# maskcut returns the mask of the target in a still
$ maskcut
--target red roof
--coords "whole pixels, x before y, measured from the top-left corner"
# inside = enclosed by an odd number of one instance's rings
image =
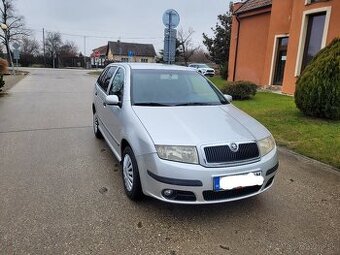
[[[242,5],[235,13],[237,14],[247,12],[247,11],[251,11],[256,9],[265,7],[273,5],[272,4],[272,0],[246,0]]]
[[[94,57],[95,56],[95,52],[98,51],[99,51],[100,55],[106,55],[107,51],[107,45],[103,46],[102,46],[92,50],[93,51],[91,55],[91,57]]]

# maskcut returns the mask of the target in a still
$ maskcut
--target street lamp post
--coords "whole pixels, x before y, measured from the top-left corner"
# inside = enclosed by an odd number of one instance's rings
[[[11,53],[9,43],[9,39],[8,35],[9,31],[8,30],[8,26],[6,24],[2,23],[0,25],[1,28],[4,32],[5,37],[6,45],[7,54],[9,54],[12,70],[13,75],[15,75],[14,65],[13,62]]]

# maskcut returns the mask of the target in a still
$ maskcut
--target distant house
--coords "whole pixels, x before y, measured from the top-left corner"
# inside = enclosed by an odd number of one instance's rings
[[[318,52],[335,38],[340,35],[340,0],[248,0],[233,5],[233,14],[231,40],[230,47],[228,75],[228,80],[249,80],[265,87],[273,86],[285,93],[294,94],[296,80],[310,61]]]
[[[104,67],[107,63],[112,62],[134,62],[151,63],[155,62],[156,53],[153,45],[151,44],[128,43],[119,41],[115,42],[109,41],[107,45],[99,47],[93,50],[91,57],[91,62],[92,66]]]
[[[92,67],[103,67],[105,66],[105,62],[107,58],[106,56],[107,52],[107,45],[105,45],[92,50],[93,51],[90,57],[91,59],[91,63]]]
[[[136,62],[151,63],[155,62],[156,53],[153,45],[151,44],[126,43],[124,42],[116,41],[118,42],[110,42],[112,41],[108,42],[108,48],[107,57],[108,61],[113,62]]]

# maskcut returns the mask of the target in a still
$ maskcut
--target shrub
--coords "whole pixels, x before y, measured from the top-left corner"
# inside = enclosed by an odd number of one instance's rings
[[[3,76],[8,70],[8,62],[4,59],[0,58],[0,90],[1,92],[1,88],[5,85],[5,81],[3,80]]]
[[[325,48],[319,52],[305,69],[297,81],[295,95],[295,102],[297,106],[304,114],[309,116],[339,120],[340,118],[340,38],[336,38]]]
[[[235,82],[231,82],[221,89],[224,94],[226,94],[230,95],[236,100],[243,100],[248,99],[252,96],[256,96],[255,95],[257,91],[257,85],[249,81],[237,81]]]
[[[228,63],[225,64],[220,66],[220,74],[223,79],[226,80],[228,79]]]

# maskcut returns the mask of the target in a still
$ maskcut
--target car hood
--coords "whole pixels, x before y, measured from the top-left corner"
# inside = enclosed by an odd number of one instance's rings
[[[208,71],[209,70],[210,71],[214,71],[214,69],[212,68],[199,68],[199,70]]]
[[[134,111],[153,140],[155,144],[174,145],[198,145],[218,143],[239,142],[258,140],[266,137],[270,135],[269,131],[258,122],[232,105],[228,104],[219,106],[200,106],[156,107],[133,106]]]

